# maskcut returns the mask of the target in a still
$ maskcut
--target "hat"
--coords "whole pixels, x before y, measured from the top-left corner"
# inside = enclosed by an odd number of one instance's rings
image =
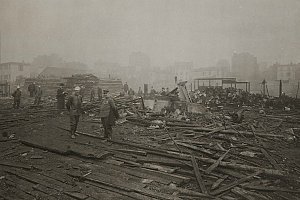
[[[20,89],[20,86],[18,84],[17,89]]]
[[[77,91],[81,90],[80,89],[79,85],[78,87],[77,85],[74,90]]]
[[[109,91],[110,90],[104,89],[103,92],[105,94],[107,94]]]
[[[64,86],[64,83],[60,83],[59,86]]]

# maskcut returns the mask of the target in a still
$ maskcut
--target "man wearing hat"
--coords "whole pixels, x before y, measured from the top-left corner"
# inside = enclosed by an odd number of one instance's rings
[[[43,92],[41,88],[41,86],[39,86],[36,88],[35,95],[35,99],[34,103],[35,105],[39,105],[41,101],[41,99]]]
[[[57,107],[60,111],[61,110],[65,108],[65,99],[66,93],[65,93],[63,88],[64,84],[62,82],[60,85],[59,83],[59,88],[58,88],[56,97],[57,99]]]
[[[36,89],[35,82],[31,83],[30,83],[28,87],[28,90],[30,94],[30,97],[33,97]]]
[[[119,118],[119,114],[114,102],[112,98],[108,95],[109,91],[105,89],[103,91],[103,99],[100,106],[100,113],[101,121],[103,125],[104,131],[104,138],[112,139],[112,126],[116,125],[115,124],[115,120]]]
[[[21,95],[21,93],[20,86],[17,86],[17,88],[12,95],[14,99],[13,108],[17,108],[18,109],[20,105]]]
[[[74,139],[77,128],[78,122],[79,122],[79,118],[82,112],[81,108],[82,102],[82,97],[80,94],[79,96],[80,88],[79,86],[76,86],[74,90],[75,90],[73,94],[68,98],[66,105],[67,108],[70,113],[70,128],[71,138]]]

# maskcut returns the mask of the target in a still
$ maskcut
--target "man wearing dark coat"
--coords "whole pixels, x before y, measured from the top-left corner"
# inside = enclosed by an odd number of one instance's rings
[[[18,109],[20,105],[21,95],[20,86],[17,86],[17,89],[15,91],[12,95],[14,99],[13,108],[17,108]]]
[[[119,114],[117,109],[113,100],[108,94],[109,91],[107,90],[103,90],[103,98],[100,107],[100,113],[101,121],[103,125],[104,131],[104,138],[106,138],[110,140],[112,139],[112,126],[116,125],[115,124],[116,119],[120,118],[119,117]]]
[[[57,91],[57,96],[56,94],[57,102],[57,107],[59,110],[63,110],[65,107],[65,99],[66,93],[65,93],[63,88],[64,84],[62,83],[61,83]]]
[[[39,105],[41,101],[41,99],[43,92],[40,86],[38,86],[35,91],[35,99],[34,103],[35,105]]]
[[[30,94],[30,97],[34,97],[35,91],[36,91],[36,87],[35,83],[30,83],[28,87],[28,90]]]
[[[71,138],[75,140],[75,136],[79,120],[79,118],[82,113],[82,107],[81,109],[82,103],[82,97],[79,93],[80,91],[80,87],[76,86],[78,87],[75,87],[75,93],[70,96],[69,97],[67,101],[66,106],[70,114],[70,128]]]

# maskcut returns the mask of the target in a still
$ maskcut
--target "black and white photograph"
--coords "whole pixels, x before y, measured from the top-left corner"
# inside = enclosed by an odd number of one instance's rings
[[[300,200],[300,0],[0,0],[0,200]]]

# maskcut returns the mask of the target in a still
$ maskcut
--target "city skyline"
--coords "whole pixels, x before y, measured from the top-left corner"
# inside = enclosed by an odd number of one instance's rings
[[[137,1],[133,0],[117,1],[79,1],[75,0],[53,1],[14,1],[0,0],[0,30],[2,34],[2,62],[15,61],[23,61],[30,62],[35,56],[54,53],[58,54],[67,60],[83,62],[92,65],[98,60],[110,61],[119,63],[123,66],[127,66],[129,55],[133,52],[143,52],[149,56],[154,66],[168,66],[177,61],[191,61],[197,66],[211,66],[221,59],[230,59],[234,52],[249,52],[257,57],[259,61],[286,63],[292,62],[296,63],[300,61],[298,50],[300,46],[300,3],[292,0],[285,2],[276,0],[256,1],[195,1],[159,1],[155,0],[149,1]]]

